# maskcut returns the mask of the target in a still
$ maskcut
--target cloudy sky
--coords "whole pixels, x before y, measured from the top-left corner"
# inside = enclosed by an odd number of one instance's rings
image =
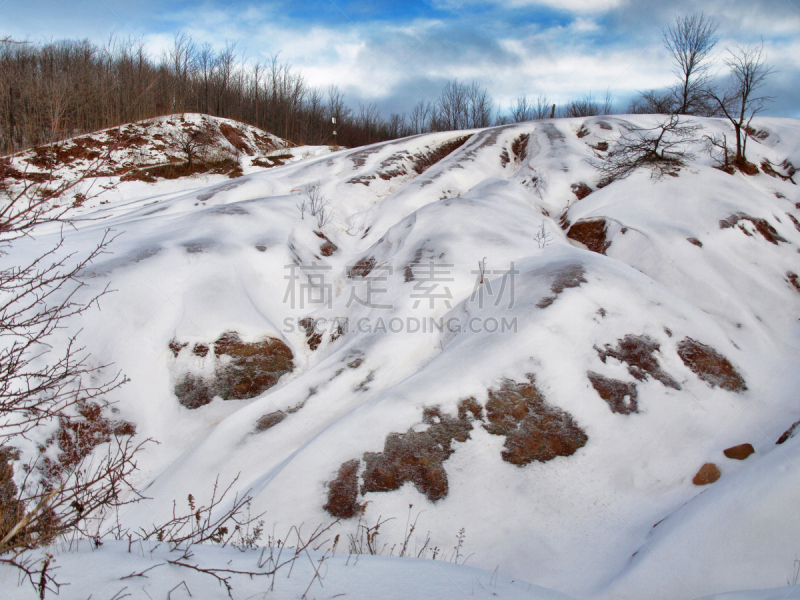
[[[768,62],[776,68],[766,92],[776,97],[766,112],[776,116],[800,116],[800,0],[486,0],[256,0],[0,0],[0,35],[35,41],[83,37],[102,44],[112,35],[144,38],[151,53],[158,55],[170,45],[177,30],[189,33],[196,42],[221,46],[233,41],[242,56],[252,61],[277,55],[302,73],[309,84],[324,87],[336,82],[352,107],[361,101],[377,103],[383,113],[408,111],[418,99],[434,100],[446,80],[478,81],[489,89],[497,108],[507,109],[517,96],[543,93],[557,104],[590,92],[598,99],[609,89],[618,110],[625,108],[636,91],[667,86],[673,81],[670,60],[661,42],[661,31],[678,15],[701,11],[717,20],[721,37],[714,62],[721,74],[725,47],[764,42]]]

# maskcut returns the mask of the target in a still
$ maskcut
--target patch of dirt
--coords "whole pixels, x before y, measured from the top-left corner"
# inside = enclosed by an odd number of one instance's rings
[[[283,421],[287,416],[285,412],[281,411],[275,411],[259,418],[256,423],[255,430],[257,432],[263,432],[273,427]]]
[[[574,421],[570,414],[548,403],[536,387],[534,378],[531,374],[529,383],[517,383],[511,380],[505,380],[499,388],[489,391],[489,399],[486,405],[487,416],[489,423],[484,426],[489,434],[506,436],[505,449],[502,453],[503,460],[521,467],[535,461],[546,462],[560,456],[570,456],[586,444],[588,438],[584,432]]]
[[[247,154],[248,155],[253,155],[253,151],[243,136],[241,131],[227,123],[219,123],[219,130],[228,141],[239,151]]]
[[[712,463],[705,463],[700,469],[694,477],[692,481],[693,484],[699,486],[707,485],[715,482],[720,478],[721,474],[717,466]]]
[[[161,179],[172,180],[197,174],[209,173],[236,176],[241,176],[241,168],[237,162],[231,159],[227,159],[216,161],[202,161],[196,158],[191,166],[186,162],[168,164],[132,170],[121,176],[120,181],[141,181],[149,183],[153,183]]]
[[[189,409],[196,409],[210,403],[213,399],[215,395],[213,384],[209,382],[204,378],[187,372],[175,385],[174,392],[180,404]]]
[[[768,159],[764,159],[761,164],[761,167],[764,173],[773,177],[778,178],[784,181],[788,181],[794,184],[793,176],[796,172],[796,168],[786,159],[780,166],[785,172],[785,174],[775,169],[772,163]]]
[[[746,175],[753,176],[759,173],[759,167],[743,158],[741,159],[733,161],[733,166],[739,169],[739,171]]]
[[[601,218],[599,219],[591,219],[579,220],[569,227],[567,233],[567,237],[581,243],[591,251],[604,255],[612,243],[606,240],[607,228],[607,224],[605,220]]]
[[[169,343],[169,347],[175,357],[177,357],[180,352],[184,347],[188,346],[188,343],[181,343],[174,339]]]
[[[589,144],[591,148],[600,152],[607,152],[609,148],[609,144],[605,141],[601,141],[594,145]]]
[[[776,442],[776,446],[782,444],[789,439],[793,437],[798,427],[800,427],[800,420],[798,420],[789,427],[779,438]]]
[[[727,458],[737,460],[744,460],[754,453],[755,451],[753,447],[750,443],[746,443],[725,449],[723,453]]]
[[[712,388],[718,386],[726,390],[734,392],[742,392],[748,390],[744,380],[727,359],[711,347],[687,337],[678,344],[677,351],[684,364],[701,379],[709,384]]]
[[[609,356],[614,358],[628,365],[628,372],[636,379],[640,381],[647,381],[649,375],[667,387],[680,390],[681,386],[677,381],[662,369],[657,360],[653,355],[660,350],[660,344],[646,335],[638,336],[628,334],[621,340],[617,340],[617,347],[613,348],[607,343],[603,349],[594,346],[604,364]]]
[[[571,184],[571,188],[578,200],[582,200],[592,193],[593,190],[584,182],[580,182],[572,185]]]
[[[322,334],[315,331],[315,322],[312,318],[308,317],[299,321],[299,325],[305,330],[308,345],[311,351],[315,351],[321,343],[322,339]]]
[[[459,403],[458,414],[455,418],[442,412],[439,408],[426,408],[423,413],[423,424],[428,426],[423,432],[411,429],[405,433],[392,433],[386,438],[383,453],[365,453],[363,458],[366,465],[361,493],[398,490],[405,482],[410,482],[432,502],[442,499],[448,494],[448,478],[442,463],[454,453],[453,441],[465,442],[469,439],[473,420],[482,417],[482,408],[472,397]]]
[[[115,436],[133,436],[136,432],[135,425],[126,421],[109,419],[103,413],[103,407],[95,403],[79,401],[75,406],[79,416],[70,418],[60,417],[58,431],[47,441],[47,445],[57,444],[59,451],[57,461],[46,456],[41,469],[47,480],[72,471],[98,446],[109,441]]]
[[[788,217],[792,222],[796,229],[800,232],[800,221],[799,221],[792,215],[788,213],[786,213]]]
[[[638,412],[637,393],[636,383],[626,382],[605,377],[597,373],[589,371],[587,375],[594,388],[598,393],[602,399],[606,401],[613,413],[628,414]]]
[[[314,231],[315,235],[319,238],[323,240],[320,250],[323,256],[330,257],[338,250],[338,246],[337,246],[327,238],[324,233],[318,231]]]
[[[687,237],[687,241],[701,248],[703,247],[703,245],[701,241],[696,238],[692,237],[688,238]]]
[[[361,277],[366,277],[374,268],[376,264],[376,260],[373,256],[359,260],[354,266],[350,267],[348,275],[350,278]]]
[[[553,295],[544,297],[537,303],[537,307],[543,309],[554,303],[557,298],[565,289],[579,287],[581,283],[588,283],[584,277],[585,271],[583,266],[579,264],[571,264],[554,271],[554,280],[551,286],[551,291]]]
[[[328,497],[327,502],[323,507],[332,517],[343,519],[348,519],[357,515],[363,506],[358,502],[358,471],[361,463],[357,458],[342,464],[335,479],[328,483]]]
[[[580,128],[577,133],[577,138],[582,138],[587,136],[591,133],[589,129],[587,128],[585,124],[582,124]]]
[[[374,147],[376,148],[371,148],[360,150],[349,155],[349,157],[353,163],[356,168],[364,167],[369,156],[373,154],[377,153],[381,151],[381,147]]]
[[[209,345],[197,343],[194,347],[192,351],[194,355],[199,357],[204,358],[208,355],[209,351]]]
[[[601,129],[608,130],[612,130],[612,126],[608,123],[604,121],[598,121],[598,125]]]
[[[741,221],[748,221],[752,223],[760,234],[768,241],[776,245],[780,242],[789,243],[786,239],[779,235],[773,226],[769,222],[764,219],[752,217],[744,213],[740,212],[732,215],[726,219],[719,221],[720,229],[733,228],[737,226],[747,235],[752,236],[741,223]]]
[[[187,408],[194,409],[209,403],[218,395],[224,400],[245,399],[256,397],[276,384],[282,375],[290,372],[294,369],[293,354],[287,345],[279,339],[269,337],[253,343],[244,343],[236,332],[225,332],[212,346],[215,366],[213,379],[209,380],[190,372],[185,374],[175,386],[175,393],[180,403]],[[193,351],[197,352],[198,347],[206,345],[198,344]],[[206,356],[210,353],[206,349]]]
[[[454,152],[468,141],[472,136],[470,135],[457,138],[446,143],[438,147],[414,156],[411,168],[418,174],[421,174],[438,162]]]
[[[511,151],[515,158],[516,162],[521,163],[527,156],[527,151],[530,134],[528,133],[524,133],[515,138],[511,146]]]
[[[798,280],[798,275],[790,271],[786,273],[787,280],[794,288],[800,294],[800,283]]]
[[[363,176],[355,177],[348,180],[346,183],[353,184],[362,184],[369,187],[371,181],[375,179],[375,175],[365,175]]]

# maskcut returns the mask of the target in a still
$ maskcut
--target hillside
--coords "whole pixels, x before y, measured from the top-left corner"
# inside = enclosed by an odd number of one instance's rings
[[[632,126],[651,128],[664,117],[639,115],[539,121],[475,131],[435,133],[308,158],[262,170],[255,161],[281,144],[247,131],[242,176],[205,183],[126,181],[130,158],[119,157],[103,181],[121,177],[115,188],[76,210],[86,221],[67,234],[63,252],[86,251],[110,228],[118,237],[83,274],[85,298],[109,285],[116,291],[74,325],[97,364],[114,363],[131,381],[111,394],[113,418],[134,424],[137,438],[159,440],[140,455],[138,482],[149,499],[119,515],[124,526],[141,527],[170,515],[174,500],[209,497],[216,478],[252,495],[254,513],[264,512],[268,530],[341,521],[330,532],[343,538],[388,517],[379,533],[386,552],[403,544],[409,518],[417,523],[411,542],[419,556],[462,562],[502,577],[503,597],[527,597],[510,580],[530,582],[529,597],[554,597],[546,588],[576,598],[694,598],[731,591],[780,588],[793,576],[800,526],[792,516],[798,501],[800,391],[800,197],[791,166],[800,164],[800,121],[758,118],[746,151],[758,174],[723,173],[704,150],[703,135],[732,134],[722,120],[700,119],[688,164],[658,178],[646,168],[609,183],[595,167]],[[55,242],[60,231],[46,228],[14,244],[10,258],[20,262]],[[138,168],[179,158],[172,150],[150,146]],[[326,203],[327,224],[297,207],[305,200]],[[405,597],[386,576],[384,597]],[[732,597],[772,598],[767,592]]]

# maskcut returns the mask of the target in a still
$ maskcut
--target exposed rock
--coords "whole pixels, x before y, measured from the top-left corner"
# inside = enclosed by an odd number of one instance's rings
[[[287,415],[282,411],[275,411],[260,417],[256,423],[255,430],[258,432],[263,432],[273,427],[283,421]]]
[[[599,374],[589,371],[587,375],[594,388],[603,400],[607,402],[612,412],[623,414],[628,414],[638,412],[637,395],[637,391],[636,384],[631,382],[625,382],[605,377]]]
[[[725,449],[723,452],[726,457],[730,459],[740,460],[744,460],[756,451],[750,443],[746,443]]]
[[[705,463],[700,469],[694,477],[692,481],[693,484],[699,486],[707,485],[715,482],[720,478],[721,474],[717,466],[712,463]]]
[[[267,338],[261,341],[250,343],[244,343],[236,332],[229,332],[222,335],[214,344],[214,350],[217,357],[227,356],[231,359],[227,362],[219,362],[215,373],[216,379],[216,391],[224,400],[253,398],[275,385],[280,377],[294,369],[293,354],[286,344],[276,338]]]
[[[680,384],[661,368],[653,354],[659,351],[660,345],[646,335],[638,336],[628,334],[622,340],[618,340],[618,344],[615,349],[608,344],[602,349],[595,347],[601,359],[605,363],[608,355],[628,365],[628,372],[639,381],[646,381],[649,375],[666,386],[678,390],[682,389]]]
[[[611,242],[606,240],[607,228],[607,224],[605,220],[601,218],[599,219],[586,219],[580,220],[571,225],[567,233],[567,237],[583,244],[587,249],[600,254],[605,254],[607,250],[610,246]]]
[[[187,408],[194,409],[209,403],[218,395],[225,400],[254,398],[276,384],[280,377],[294,369],[293,354],[286,344],[275,338],[268,338],[252,343],[244,343],[236,332],[226,332],[213,345],[214,375],[208,378],[191,372],[186,373],[178,379],[174,391],[180,403]],[[196,344],[193,351],[196,356],[208,357],[212,347],[204,344]]]
[[[798,420],[789,427],[780,437],[776,442],[776,446],[782,444],[789,439],[794,436],[795,432],[800,425],[800,420]]]
[[[687,337],[678,344],[677,350],[678,354],[685,364],[701,379],[707,382],[712,388],[718,386],[726,390],[734,392],[742,392],[747,390],[744,380],[725,357],[712,348]]]
[[[480,418],[483,408],[472,398],[461,401],[456,419],[443,413],[437,408],[426,408],[423,414],[423,424],[429,426],[423,432],[411,429],[405,433],[392,433],[386,438],[383,453],[364,453],[366,467],[363,477],[362,493],[398,490],[405,482],[410,482],[433,503],[448,494],[448,478],[442,463],[454,453],[453,440],[463,442],[469,439],[473,419]]]
[[[779,235],[775,229],[769,222],[764,219],[752,217],[742,212],[739,212],[732,215],[726,219],[719,221],[720,229],[732,228],[737,227],[748,236],[752,235],[744,227],[741,221],[748,221],[752,223],[756,229],[767,241],[776,245],[780,242],[788,243],[786,239]]]
[[[584,278],[585,272],[584,266],[578,264],[571,264],[554,271],[554,280],[551,286],[551,291],[554,295],[543,297],[536,306],[543,309],[554,303],[557,298],[565,289],[579,287],[581,283],[585,283],[588,281]]]
[[[545,462],[560,456],[569,456],[586,444],[588,437],[575,423],[570,414],[547,403],[534,384],[534,378],[530,375],[531,383],[517,383],[511,380],[505,380],[499,389],[489,391],[489,399],[486,406],[487,417],[489,422],[484,428],[492,435],[506,435],[505,449],[502,454],[503,460],[518,466],[524,466],[535,460]]]

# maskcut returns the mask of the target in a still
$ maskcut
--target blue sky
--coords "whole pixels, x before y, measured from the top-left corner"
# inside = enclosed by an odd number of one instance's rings
[[[67,38],[87,38],[102,44],[110,35],[143,37],[150,52],[157,56],[169,46],[177,30],[189,33],[196,42],[221,46],[234,41],[243,58],[251,61],[267,59],[275,54],[303,73],[308,84],[324,87],[337,82],[351,107],[359,102],[375,102],[384,113],[408,111],[418,99],[433,100],[448,79],[475,80],[489,88],[497,108],[506,109],[522,92],[533,98],[541,92],[558,104],[589,92],[600,98],[608,88],[618,107],[623,109],[636,91],[669,85],[673,80],[669,58],[661,43],[661,30],[678,15],[701,11],[719,21],[721,38],[714,63],[721,73],[725,47],[764,41],[768,60],[777,70],[770,79],[768,92],[777,98],[766,111],[774,116],[800,116],[800,0],[506,0],[414,0],[403,2],[383,0],[276,0],[272,1],[218,0],[195,1],[183,0],[0,0],[0,34],[36,41]]]

